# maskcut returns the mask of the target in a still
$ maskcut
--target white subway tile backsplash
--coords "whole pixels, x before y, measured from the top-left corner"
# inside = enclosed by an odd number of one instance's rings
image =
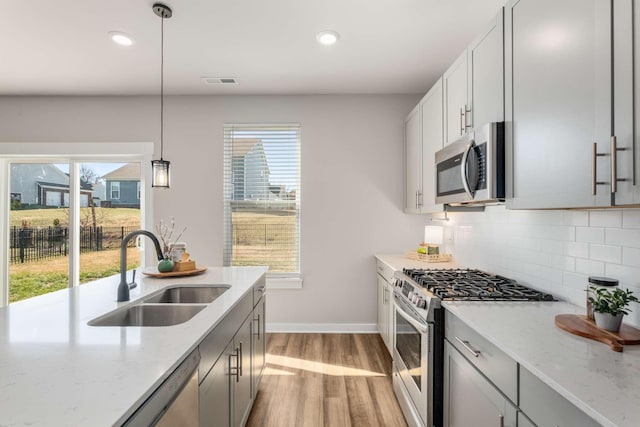
[[[589,248],[589,257],[591,260],[595,260],[613,263],[622,263],[622,248],[618,246],[591,244]]]
[[[622,247],[622,264],[626,266],[636,267],[640,267],[640,249],[634,248]]]
[[[640,210],[632,209],[634,210],[623,210],[623,221],[622,228],[640,228]]]
[[[610,210],[600,210],[596,211],[589,211],[589,227],[602,227],[617,228],[622,227],[622,211]]]
[[[625,287],[628,286],[633,286],[640,287],[640,268],[616,264],[606,264],[606,276],[619,280],[621,286]]]
[[[606,244],[611,245],[615,245],[629,247],[640,248],[640,229],[617,229],[614,228],[606,230]]]
[[[576,259],[576,272],[580,274],[591,276],[603,276],[605,269],[605,263],[600,261],[596,261],[581,259]]]
[[[582,226],[589,226],[589,211],[562,211],[563,215],[563,225]]]
[[[589,258],[589,244],[582,242],[563,242],[564,248],[564,254],[569,256],[581,258]]]
[[[621,286],[637,289],[640,297],[640,209],[543,211],[508,211],[502,206],[491,206],[483,213],[450,213],[455,225],[448,225],[454,232],[454,240],[447,242],[447,247],[460,265],[483,269],[515,279],[525,285],[553,294],[558,298],[581,306],[585,306],[585,291],[589,276],[604,276],[619,279]],[[624,321],[640,327],[640,306]]]
[[[577,227],[575,232],[576,236],[575,240],[579,242],[594,243],[599,244],[605,243],[605,228],[587,227]]]

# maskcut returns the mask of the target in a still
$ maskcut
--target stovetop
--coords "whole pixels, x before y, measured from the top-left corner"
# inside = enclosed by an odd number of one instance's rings
[[[514,280],[497,275],[490,274],[483,271],[471,269],[404,269],[403,273],[410,278],[417,284],[441,299],[446,300],[489,301],[554,301],[552,294],[543,293],[519,284]]]

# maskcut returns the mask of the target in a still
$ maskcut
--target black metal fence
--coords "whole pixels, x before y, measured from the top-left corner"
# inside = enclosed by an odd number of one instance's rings
[[[29,227],[25,228],[14,226],[9,229],[10,239],[10,263],[22,263],[68,255],[69,245],[69,227],[52,226],[46,227]],[[119,248],[124,237],[130,232],[139,227],[133,226],[123,226],[119,227],[80,227],[80,252],[91,252]],[[128,246],[132,246],[136,243],[132,240]]]
[[[232,240],[235,245],[266,246],[276,245],[277,246],[285,246],[296,245],[297,241],[297,228],[295,223],[289,224],[233,224],[232,229]]]

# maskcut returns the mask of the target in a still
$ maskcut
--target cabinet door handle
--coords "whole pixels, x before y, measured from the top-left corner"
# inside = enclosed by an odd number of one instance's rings
[[[592,146],[592,195],[596,196],[597,192],[597,185],[604,185],[608,183],[597,180],[597,157],[603,157],[607,155],[606,153],[597,153],[597,142],[594,142]]]
[[[628,150],[625,148],[619,148],[617,145],[617,138],[615,135],[610,137],[611,151],[611,192],[616,194],[617,190],[617,183],[627,181],[629,180],[625,178],[617,178],[617,156],[618,152]]]
[[[254,321],[255,322],[257,322],[257,334],[253,334],[258,336],[258,340],[260,340],[261,331],[260,324],[261,320],[260,319],[260,315],[258,312],[256,320],[255,318]]]
[[[471,109],[466,105],[464,107],[465,114],[464,115],[464,127],[466,131],[466,128],[470,128],[472,124],[468,124],[467,113],[471,113]]]
[[[466,122],[465,113],[466,108],[461,108],[460,111],[460,136],[464,135],[464,133],[466,125],[465,120]]]
[[[237,348],[236,348],[233,353],[229,355],[229,363],[230,375],[234,375],[236,378],[236,382],[239,382],[239,357],[238,353],[239,349]],[[231,358],[235,358],[236,360],[235,367],[233,366],[231,362]]]
[[[239,344],[238,350],[239,348],[239,355],[238,359],[239,361],[239,365],[237,381],[239,381],[239,376],[243,376],[243,346],[241,341]]]
[[[418,206],[420,209],[423,205],[423,195],[422,191],[418,190]]]
[[[470,346],[468,341],[464,340],[463,340],[457,336],[455,336],[455,339],[468,351],[476,358],[480,356],[481,352],[474,349]]]
[[[501,414],[499,414],[499,427],[504,427],[504,416]]]

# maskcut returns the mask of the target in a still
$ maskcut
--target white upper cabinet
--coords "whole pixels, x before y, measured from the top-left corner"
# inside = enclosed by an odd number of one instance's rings
[[[468,107],[468,101],[467,94],[468,90],[467,59],[467,50],[452,64],[442,77],[443,85],[445,128],[445,143],[450,143],[459,138],[467,132],[467,127],[466,118]]]
[[[489,122],[504,122],[504,11],[502,7],[494,19],[476,39],[468,49],[468,109],[466,118],[468,128],[478,128]]]
[[[637,145],[637,140],[640,136],[640,109],[637,103],[640,96],[640,85],[634,83],[638,77],[634,75],[634,70],[640,70],[640,34],[636,26],[640,21],[639,7],[633,7],[634,0],[617,0],[613,2],[614,12],[614,65],[613,92],[614,102],[614,115],[613,132],[616,148],[612,162],[616,166],[612,169],[611,180],[616,180],[616,188],[612,189],[614,204],[619,205],[640,204],[640,149]]]
[[[450,67],[443,75],[445,136],[445,144],[451,143],[470,131],[475,127],[479,127],[487,123],[504,120],[504,11],[502,7],[499,12],[484,30]]]
[[[561,208],[607,206],[611,204],[610,153],[610,138],[612,134],[611,73],[611,6],[609,1],[595,0],[514,0],[507,4],[505,22],[507,41],[505,52],[506,59],[506,98],[507,193],[507,207],[519,209],[534,208]]]
[[[444,132],[443,125],[443,90],[442,79],[439,79],[421,101],[422,131],[422,200],[421,213],[443,212],[443,204],[435,204],[436,191],[435,176],[435,153],[439,150],[443,148]]]
[[[420,109],[420,105],[417,105],[406,118],[404,123],[405,179],[405,192],[404,209],[405,213],[420,213],[420,199],[422,196],[422,148],[421,144],[422,140],[422,130]]]
[[[443,147],[443,90],[442,79],[439,79],[415,108],[411,112],[405,120],[405,213],[428,213],[442,211],[443,205],[435,205],[435,174],[434,170],[435,158],[435,152]]]

